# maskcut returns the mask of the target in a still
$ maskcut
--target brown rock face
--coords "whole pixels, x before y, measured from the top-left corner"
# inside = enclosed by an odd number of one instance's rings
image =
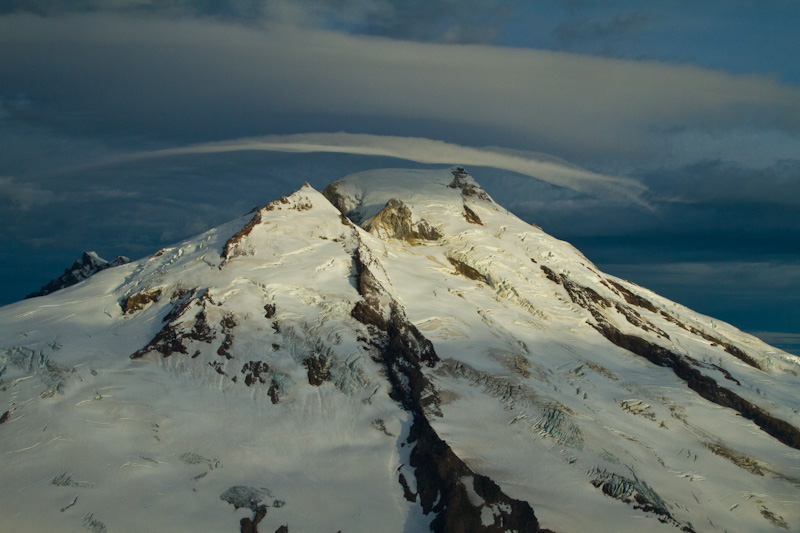
[[[363,224],[363,228],[372,233],[376,233],[387,237],[405,241],[414,245],[425,241],[435,241],[442,238],[442,233],[423,219],[414,222],[411,210],[408,206],[398,199],[390,199],[382,210]]]
[[[131,295],[125,299],[121,305],[124,314],[126,315],[141,310],[151,303],[158,301],[161,296],[162,290],[158,287],[157,289],[145,290]]]
[[[487,278],[476,269],[452,257],[448,257],[448,261],[453,265],[457,273],[466,277],[473,280],[480,281],[484,283],[488,283]]]

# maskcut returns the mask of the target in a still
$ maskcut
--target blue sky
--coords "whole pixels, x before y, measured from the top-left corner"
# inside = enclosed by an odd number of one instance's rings
[[[574,244],[602,268],[796,352],[800,338],[800,78],[799,2],[789,1],[539,1],[245,0],[156,2],[149,0],[10,0],[0,8],[0,305],[19,299],[59,273],[85,249],[109,258],[121,254],[136,258],[232,218],[310,181],[317,188],[352,172],[381,167],[450,165],[460,158],[494,197],[519,216]]]

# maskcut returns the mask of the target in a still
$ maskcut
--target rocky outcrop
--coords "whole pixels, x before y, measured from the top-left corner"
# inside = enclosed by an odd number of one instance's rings
[[[216,338],[216,332],[209,326],[206,314],[206,305],[211,301],[207,291],[192,291],[175,303],[173,308],[164,319],[165,324],[147,345],[133,353],[129,358],[137,359],[154,352],[165,358],[175,353],[188,354],[187,341],[196,341],[209,343]],[[183,319],[194,311],[192,319],[185,320]]]
[[[478,215],[464,203],[463,205],[464,215],[465,220],[470,223],[477,225],[483,225],[482,221]]]
[[[132,314],[143,309],[152,303],[156,302],[160,299],[162,292],[162,288],[155,288],[140,291],[129,296],[122,301],[121,306],[124,315]]]
[[[262,217],[260,211],[255,213],[249,222],[240,230],[226,241],[221,256],[225,262],[226,261],[238,256],[245,255],[247,252],[241,248],[241,244],[245,239],[262,220]],[[220,266],[221,269],[224,264],[224,262]]]
[[[90,252],[84,252],[81,257],[77,259],[71,267],[65,270],[63,275],[50,281],[41,287],[39,291],[27,295],[25,299],[46,295],[56,291],[78,283],[90,277],[98,272],[114,267],[122,265],[130,262],[129,258],[123,256],[119,256],[111,262],[107,261],[99,257],[94,251]]]
[[[470,279],[483,282],[488,284],[487,278],[476,269],[453,257],[448,257],[448,261],[453,265],[457,274],[464,276]]]
[[[462,190],[461,191],[462,197],[467,198],[475,198],[477,199],[491,202],[492,201],[488,194],[483,189],[470,175],[463,167],[456,167],[451,170],[453,177],[452,181],[448,186],[448,187]]]
[[[405,241],[411,244],[418,244],[422,242],[439,240],[443,236],[441,232],[422,218],[416,220],[410,208],[400,200],[394,198],[389,200],[382,210],[361,225],[364,229],[383,238],[390,238]]]
[[[333,206],[337,208],[343,216],[347,217],[356,206],[354,202],[340,192],[337,183],[331,183],[322,190],[321,193]]]

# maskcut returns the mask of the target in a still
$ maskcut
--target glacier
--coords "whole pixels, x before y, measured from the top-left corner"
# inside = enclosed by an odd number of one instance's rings
[[[267,510],[258,531],[697,531],[783,531],[800,529],[800,360],[730,326],[600,270],[572,246],[515,217],[494,201],[465,169],[376,170],[350,176],[318,191],[307,185],[236,220],[132,262],[104,269],[76,285],[0,308],[0,522],[5,530],[112,531],[174,530],[233,531],[262,506]]]

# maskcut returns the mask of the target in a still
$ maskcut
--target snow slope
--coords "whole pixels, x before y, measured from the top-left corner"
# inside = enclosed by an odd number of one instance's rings
[[[318,192],[307,185],[260,210],[138,261],[99,272],[76,286],[0,308],[0,524],[8,531],[160,531],[167,530],[232,531],[261,504],[269,506],[259,531],[420,531],[677,531],[780,531],[800,529],[800,361],[728,325],[693,312],[629,282],[603,274],[574,248],[513,216],[496,204],[462,168],[438,171],[381,170],[351,176]]]

